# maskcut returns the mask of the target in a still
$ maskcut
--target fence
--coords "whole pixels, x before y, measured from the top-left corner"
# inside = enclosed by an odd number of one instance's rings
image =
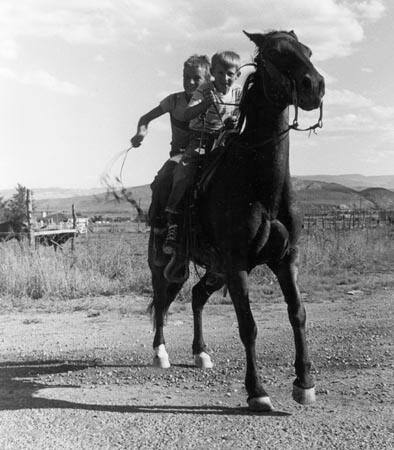
[[[368,210],[356,209],[354,210],[329,210],[316,213],[310,213],[306,212],[304,216],[303,225],[304,230],[308,233],[312,232],[317,229],[340,231],[368,228],[375,228],[381,226],[388,226],[394,224],[394,210]]]

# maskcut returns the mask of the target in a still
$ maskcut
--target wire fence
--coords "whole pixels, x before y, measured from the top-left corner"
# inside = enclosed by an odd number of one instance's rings
[[[358,210],[329,210],[310,213],[306,212],[303,218],[303,234],[309,234],[324,231],[346,232],[359,229],[371,229],[381,227],[392,231],[394,224],[394,210]],[[78,240],[85,240],[108,239],[111,235],[144,234],[149,233],[150,229],[149,225],[144,221],[133,220],[120,222],[112,221],[97,223],[90,223],[84,233],[74,234]],[[0,241],[6,241],[14,238],[21,239],[27,238],[28,234],[25,232],[16,233],[18,232],[6,231],[8,232],[0,232]],[[62,232],[59,224],[59,236]],[[52,234],[57,232],[53,229]]]

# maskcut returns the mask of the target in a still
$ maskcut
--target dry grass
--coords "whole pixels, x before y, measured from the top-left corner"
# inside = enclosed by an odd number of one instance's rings
[[[147,234],[110,234],[104,235],[78,238],[74,253],[67,246],[63,252],[54,252],[53,248],[40,247],[33,251],[26,245],[19,246],[16,242],[0,243],[0,294],[3,299],[39,299],[62,300],[84,297],[123,294],[151,295],[150,274],[146,260]],[[341,286],[345,289],[361,289],[368,285],[373,288],[374,283],[389,283],[392,276],[390,261],[394,259],[393,241],[388,228],[379,228],[337,233],[331,232],[319,232],[303,237],[301,244],[300,283],[303,292],[328,292],[335,286]],[[263,265],[252,272],[250,289],[252,298],[263,296],[272,300],[282,300],[275,276]],[[182,289],[180,299],[185,301],[190,299],[192,286],[198,281],[198,276],[192,268],[191,277]],[[219,303],[230,301],[218,292],[211,301]]]

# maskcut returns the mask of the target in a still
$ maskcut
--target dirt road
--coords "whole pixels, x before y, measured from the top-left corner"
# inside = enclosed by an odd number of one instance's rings
[[[252,304],[259,330],[257,350],[261,374],[276,411],[268,414],[258,414],[247,411],[244,386],[244,354],[239,338],[233,308],[228,305],[211,305],[206,307],[204,328],[215,366],[213,370],[201,371],[193,367],[191,355],[192,321],[190,304],[175,304],[166,329],[167,347],[172,365],[167,371],[151,368],[152,327],[149,318],[145,315],[146,299],[96,299],[96,308],[90,299],[85,309],[75,306],[75,311],[43,312],[32,310],[0,314],[0,449],[191,448],[333,449],[377,449],[394,448],[392,336],[393,312],[392,293],[383,290],[374,294],[355,293],[334,301],[307,303],[309,343],[317,382],[317,403],[308,407],[297,405],[291,398],[293,343],[284,303]]]

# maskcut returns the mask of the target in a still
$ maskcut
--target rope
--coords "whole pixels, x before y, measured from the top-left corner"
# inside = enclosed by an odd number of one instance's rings
[[[125,200],[136,208],[138,215],[141,215],[141,210],[136,200],[134,199],[131,191],[127,190],[123,183],[122,177],[125,164],[129,152],[133,147],[132,145],[126,149],[121,151],[114,156],[108,163],[105,168],[103,173],[100,178],[101,183],[106,186],[107,190],[107,197],[112,196],[118,202]],[[115,183],[111,182],[111,178],[109,174],[116,163],[120,158],[123,158],[122,161],[119,173],[119,176],[115,176]]]
[[[116,162],[122,157],[124,157],[123,158],[119,175],[119,177],[114,178],[118,181],[123,185],[122,180],[122,175],[125,162],[127,158],[128,152],[133,148],[132,144],[130,147],[117,153],[114,157],[112,157],[105,167],[100,179],[105,184],[107,184],[109,176],[109,174],[111,171]]]

